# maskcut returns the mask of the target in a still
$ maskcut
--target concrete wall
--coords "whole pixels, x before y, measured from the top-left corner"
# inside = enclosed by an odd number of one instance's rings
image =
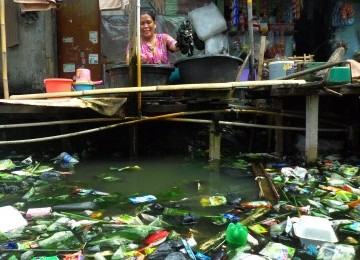
[[[358,1],[353,0],[351,2],[354,8],[355,14],[354,18],[354,22],[352,25],[346,26],[342,26],[336,27],[334,41],[344,41],[347,45],[348,48],[345,54],[344,58],[347,59],[353,59],[353,56],[356,51],[360,51],[360,2]],[[343,1],[337,1],[337,3],[340,2],[345,2]]]
[[[56,44],[55,15],[54,11],[36,12],[34,17],[24,16],[21,13],[19,9],[17,13],[18,23],[18,45],[7,48],[7,65],[10,95],[15,94],[23,93],[45,92],[43,81],[44,78],[52,77],[56,77],[56,47],[55,49]]]

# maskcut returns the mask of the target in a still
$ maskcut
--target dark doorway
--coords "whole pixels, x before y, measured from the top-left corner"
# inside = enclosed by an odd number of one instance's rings
[[[333,51],[331,44],[332,34],[331,20],[332,8],[334,4],[334,1],[324,0],[304,0],[301,18],[295,22],[295,29],[294,40],[296,44],[295,55],[301,56],[305,54],[310,55],[308,54],[314,55],[314,61],[327,61]]]

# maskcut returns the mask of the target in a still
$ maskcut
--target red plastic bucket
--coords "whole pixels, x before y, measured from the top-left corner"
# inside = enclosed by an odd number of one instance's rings
[[[44,79],[44,83],[46,88],[46,92],[48,93],[61,92],[71,92],[72,90],[72,85],[73,81],[72,79],[58,78],[47,78],[49,79]]]

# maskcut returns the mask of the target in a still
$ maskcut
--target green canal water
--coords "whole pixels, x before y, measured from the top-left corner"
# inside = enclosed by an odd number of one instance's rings
[[[242,171],[221,167],[219,162],[209,162],[200,159],[196,160],[187,160],[180,157],[178,158],[152,158],[132,160],[90,160],[82,161],[75,166],[75,174],[68,177],[67,182],[101,191],[112,193],[119,193],[125,197],[133,197],[151,194],[161,200],[153,202],[158,203],[165,207],[185,209],[199,216],[217,216],[229,212],[233,209],[233,205],[229,205],[210,207],[203,207],[200,202],[202,197],[216,195],[234,195],[234,197],[239,197],[243,201],[257,200],[258,189],[253,176],[249,171]],[[181,219],[168,216],[164,219],[179,227],[178,232],[187,232],[188,228],[192,228],[198,232],[197,237],[201,240],[205,241],[227,227],[214,225],[208,218],[200,218],[200,221],[191,227],[181,225]],[[134,205],[126,202],[120,206],[113,207],[110,203],[104,215],[130,214],[134,214],[143,207],[143,204]],[[109,170],[112,168],[122,168],[127,166],[139,166],[141,170],[129,170],[119,171]],[[98,176],[112,176],[120,179],[116,181],[104,181]],[[177,193],[173,199],[170,194]]]
[[[183,235],[188,234],[190,227],[196,234],[196,239],[200,245],[227,228],[223,225],[215,225],[209,216],[219,216],[225,213],[231,213],[234,208],[234,205],[227,205],[207,207],[203,207],[200,202],[202,197],[217,195],[231,196],[246,201],[256,200],[258,195],[258,188],[250,170],[242,170],[221,166],[222,162],[208,162],[206,158],[190,159],[180,156],[163,156],[134,159],[98,157],[93,157],[82,159],[71,168],[62,167],[60,163],[55,165],[50,160],[53,156],[42,157],[38,155],[33,155],[33,159],[44,164],[53,165],[55,170],[64,171],[73,171],[72,175],[64,175],[64,179],[60,181],[53,181],[53,188],[44,192],[45,199],[38,203],[27,203],[23,210],[33,207],[51,206],[75,202],[70,200],[61,201],[51,199],[68,193],[73,188],[91,189],[117,195],[117,200],[102,205],[101,210],[104,217],[118,216],[124,214],[134,216],[140,212],[147,203],[133,204],[127,198],[152,194],[159,199],[153,202],[169,208],[186,210],[200,217],[197,223],[189,226],[182,224],[182,217],[164,216],[164,220],[172,225],[173,229]],[[23,194],[1,201],[1,206],[9,205],[20,201]],[[114,169],[120,169],[129,166],[139,166],[138,170],[127,170],[119,171]],[[80,201],[91,201],[97,196],[83,196]],[[14,161],[27,157],[18,153]],[[107,182],[105,176],[115,179]]]

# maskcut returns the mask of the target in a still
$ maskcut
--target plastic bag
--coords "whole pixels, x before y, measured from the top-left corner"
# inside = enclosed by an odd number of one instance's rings
[[[260,251],[259,254],[262,255],[266,256],[272,259],[290,259],[294,256],[295,252],[295,249],[291,247],[284,245],[280,243],[269,242],[265,247],[265,248]]]
[[[225,18],[215,4],[212,1],[211,3],[202,7],[194,9],[188,13],[189,20],[190,20],[199,39],[203,41],[207,40],[212,36],[220,33],[227,30],[227,26]]]
[[[328,243],[324,243],[319,250],[319,252],[317,258],[319,260],[344,260],[342,259],[350,260],[355,259],[355,249],[354,247],[350,245],[338,244]]]
[[[205,41],[205,54],[228,54],[229,52],[229,47],[228,36],[224,34],[220,33],[211,37]]]

